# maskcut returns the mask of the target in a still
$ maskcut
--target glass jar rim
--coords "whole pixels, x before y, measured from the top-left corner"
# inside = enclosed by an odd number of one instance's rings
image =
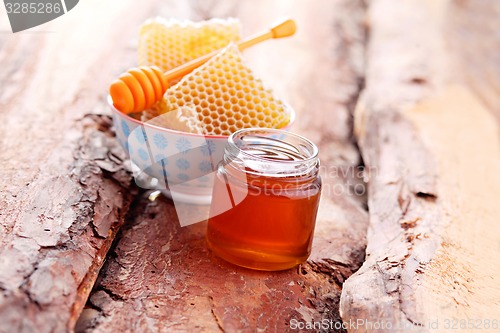
[[[231,155],[231,159],[237,159],[244,163],[244,161],[253,161],[259,163],[266,163],[270,165],[280,165],[288,169],[288,172],[270,172],[270,176],[291,176],[307,174],[317,166],[319,165],[319,157],[318,159],[319,150],[313,142],[302,136],[288,131],[269,128],[245,128],[237,131],[231,134],[228,139],[228,143],[226,151]],[[251,153],[241,148],[241,144],[237,141],[247,135],[256,134],[257,137],[260,132],[268,137],[262,136],[262,138],[267,140],[283,151],[288,149],[290,153],[294,152],[294,156],[299,158],[287,160],[276,159]],[[290,140],[282,140],[287,137]],[[255,172],[259,174],[263,172]],[[292,142],[294,139],[296,142]]]

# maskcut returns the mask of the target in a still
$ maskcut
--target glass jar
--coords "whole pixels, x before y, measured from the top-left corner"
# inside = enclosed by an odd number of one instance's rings
[[[301,136],[285,131],[270,129],[251,128],[237,131],[229,137],[223,161],[218,165],[216,174],[207,232],[207,243],[215,254],[232,263],[249,268],[261,270],[281,270],[293,267],[307,259],[310,254],[321,189],[321,180],[319,176],[319,166],[318,149],[312,142]]]

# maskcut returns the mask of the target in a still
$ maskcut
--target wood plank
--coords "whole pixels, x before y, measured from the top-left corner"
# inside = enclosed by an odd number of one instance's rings
[[[345,282],[341,300],[341,315],[346,324],[361,318],[365,323],[350,328],[352,332],[383,331],[367,325],[391,325],[393,332],[446,330],[447,320],[474,320],[473,326],[499,319],[500,302],[498,254],[500,249],[500,230],[497,219],[500,214],[497,198],[500,194],[500,177],[497,171],[500,165],[499,126],[486,106],[497,105],[498,101],[490,92],[499,89],[498,83],[487,80],[486,69],[498,67],[498,54],[486,53],[480,55],[482,63],[471,61],[467,41],[473,40],[482,45],[499,45],[499,34],[480,34],[484,29],[456,30],[465,23],[450,16],[464,10],[456,7],[475,7],[466,16],[477,22],[485,19],[484,27],[498,26],[499,21],[487,20],[492,12],[498,12],[498,2],[490,1],[477,6],[459,1],[405,1],[375,0],[369,6],[370,39],[367,51],[366,87],[356,109],[356,131],[364,160],[372,173],[369,195],[370,223],[368,235],[367,258],[360,270]],[[464,79],[463,68],[470,63],[482,70],[471,70],[473,80]],[[480,326],[468,327],[458,326],[459,331],[470,331]]]
[[[446,33],[446,45],[449,50],[450,62],[454,68],[461,69],[453,72],[455,79],[467,85],[487,107],[493,114],[500,123],[500,56],[499,52],[500,46],[500,38],[498,34],[500,27],[499,19],[500,15],[500,5],[498,1],[490,0],[478,2],[454,0],[449,7],[449,12],[446,16],[444,26]]]
[[[63,332],[72,329],[90,292],[108,250],[126,214],[134,193],[130,186],[131,177],[123,162],[125,156],[115,140],[103,97],[107,84],[123,59],[122,55],[114,52],[118,48],[125,50],[131,36],[137,24],[147,17],[152,6],[149,2],[136,9],[133,1],[105,2],[89,0],[81,2],[69,13],[50,23],[29,31],[13,34],[5,32],[0,35],[0,57],[2,61],[0,101],[1,109],[0,136],[0,227],[0,332]],[[8,30],[6,22],[2,22],[2,29]]]
[[[311,258],[299,268],[282,272],[266,273],[237,268],[215,257],[207,249],[204,238],[205,224],[179,227],[173,204],[161,196],[153,201],[143,198],[135,203],[134,209],[105,268],[80,319],[78,330],[83,332],[132,331],[174,331],[178,332],[203,331],[285,331],[290,329],[290,320],[294,319],[304,323],[325,319],[339,323],[338,302],[343,281],[357,269],[363,261],[367,220],[364,197],[352,194],[354,185],[363,185],[356,169],[360,161],[352,136],[352,110],[362,82],[364,31],[364,7],[362,1],[318,1],[308,5],[303,2],[259,1],[214,2],[213,9],[193,6],[185,15],[192,18],[201,13],[203,18],[232,14],[241,19],[246,33],[262,30],[271,22],[286,14],[298,20],[298,35],[288,40],[269,42],[245,53],[251,66],[259,73],[263,80],[296,109],[298,122],[293,130],[310,138],[320,145],[322,164],[329,167],[323,170],[324,187]],[[162,11],[183,15],[165,6]],[[317,21],[329,28],[318,30]]]

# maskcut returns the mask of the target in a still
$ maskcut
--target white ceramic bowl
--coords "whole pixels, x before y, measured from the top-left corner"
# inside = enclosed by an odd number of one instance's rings
[[[108,102],[113,113],[113,119],[115,130],[118,140],[129,156],[133,164],[137,167],[134,176],[137,182],[138,178],[150,177],[156,179],[152,181],[155,188],[162,190],[167,196],[172,197],[175,190],[174,199],[193,204],[210,204],[215,171],[218,163],[222,160],[228,136],[208,135],[195,134],[177,131],[160,127],[137,120],[119,111],[114,107],[110,96],[108,96]],[[284,129],[289,129],[295,120],[295,111],[287,105],[286,110],[290,113],[290,122]]]

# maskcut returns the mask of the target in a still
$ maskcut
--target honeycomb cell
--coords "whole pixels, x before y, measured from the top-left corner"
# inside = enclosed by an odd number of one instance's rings
[[[203,133],[211,135],[229,135],[238,129],[251,127],[278,128],[285,126],[289,121],[289,115],[286,111],[284,103],[273,96],[272,91],[265,89],[261,81],[254,76],[250,69],[246,67],[236,46],[231,44],[203,65],[181,79],[178,83],[167,90],[162,101],[157,104],[152,111],[145,112],[143,120],[149,120],[153,114],[161,114],[178,109],[186,103],[192,103],[200,122]]]
[[[139,44],[138,51],[139,65],[144,66],[158,66],[164,71],[174,68],[186,62],[213,51],[227,46],[230,41],[239,41],[241,28],[239,21],[233,18],[225,19],[215,19],[199,22],[193,22],[186,20],[155,18],[147,21],[142,25],[139,34]]]

